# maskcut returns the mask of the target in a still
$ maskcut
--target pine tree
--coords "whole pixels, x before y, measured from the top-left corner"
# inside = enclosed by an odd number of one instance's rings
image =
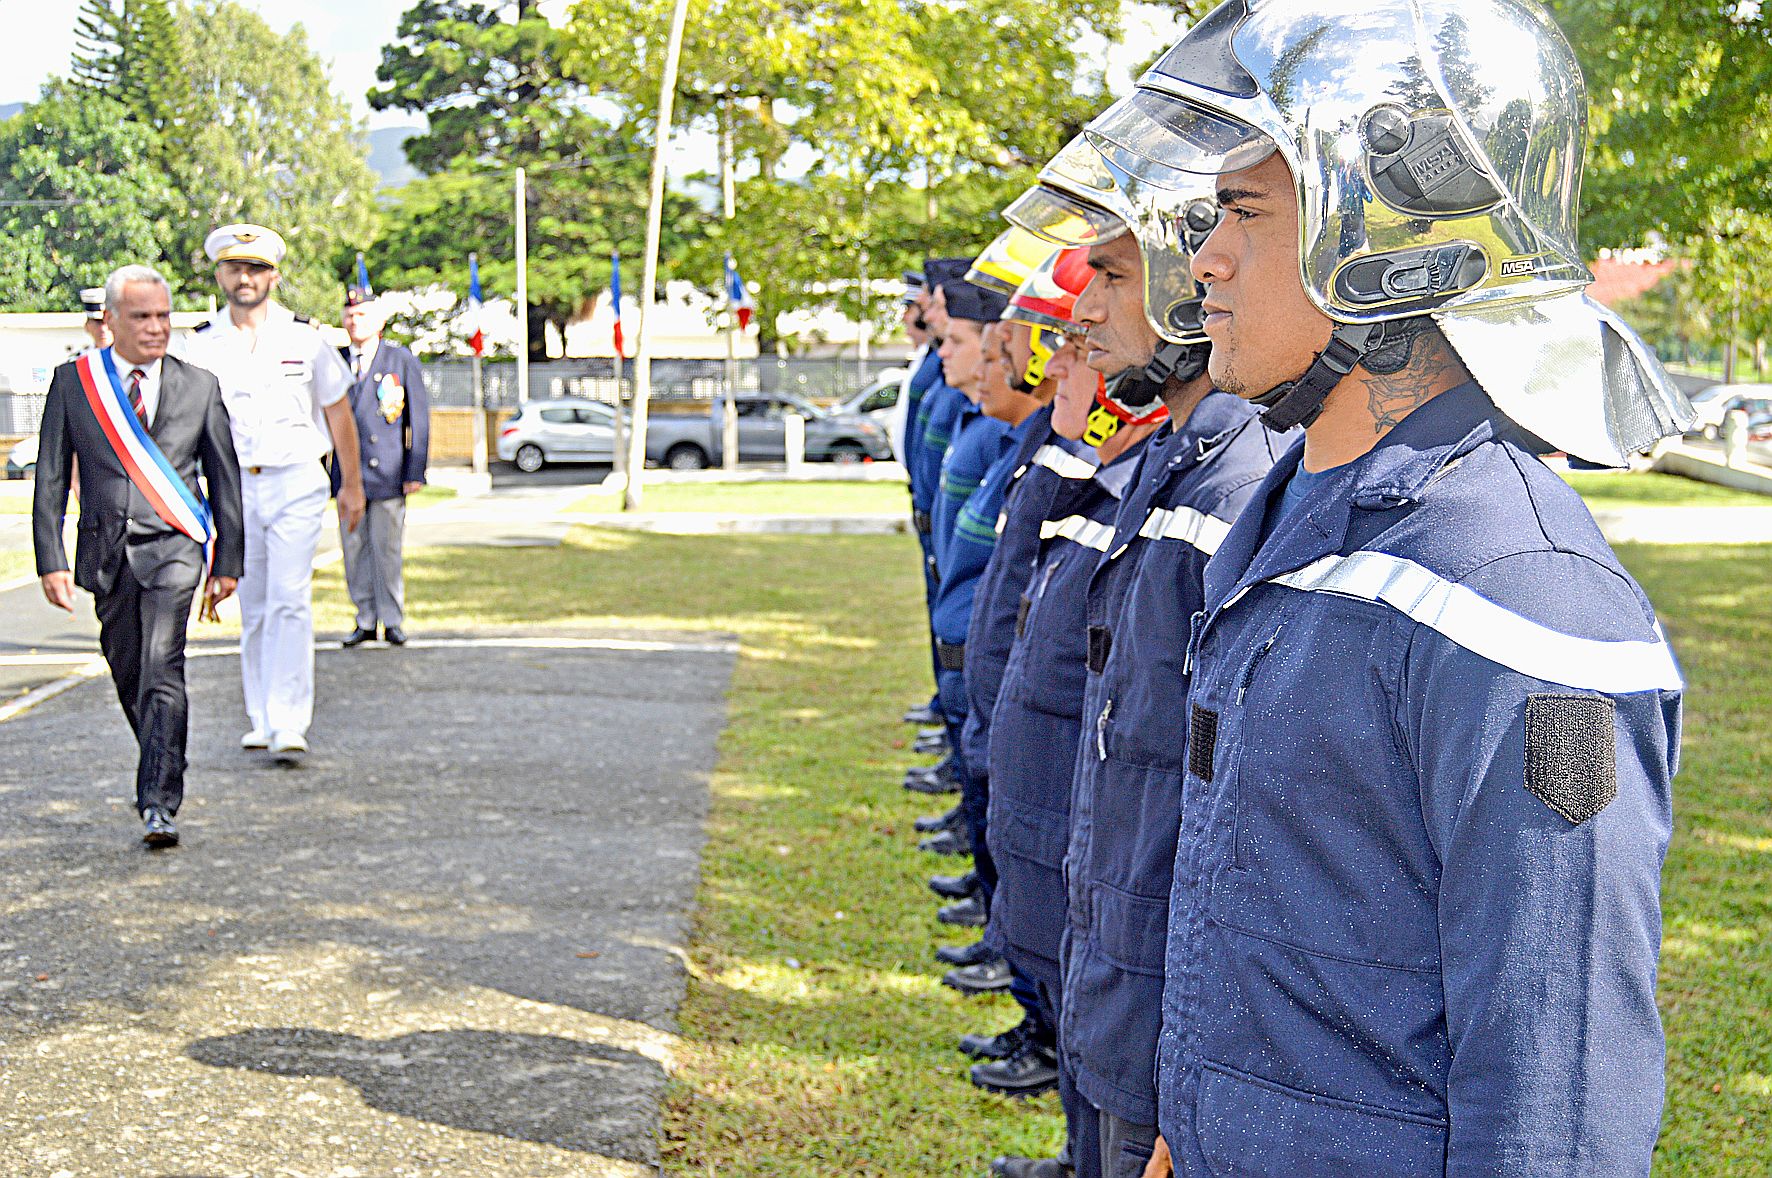
[[[83,91],[110,94],[119,80],[126,39],[125,12],[116,10],[110,0],[85,0],[76,23],[77,46],[72,58],[72,71],[76,85]]]

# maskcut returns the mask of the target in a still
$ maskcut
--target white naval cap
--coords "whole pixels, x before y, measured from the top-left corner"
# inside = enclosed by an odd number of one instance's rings
[[[204,249],[209,258],[216,262],[235,260],[255,262],[274,267],[278,266],[287,253],[286,243],[279,233],[266,227],[244,223],[235,223],[216,228],[205,238]]]
[[[105,289],[102,287],[82,288],[79,294],[87,319],[99,319],[103,317],[105,306]]]

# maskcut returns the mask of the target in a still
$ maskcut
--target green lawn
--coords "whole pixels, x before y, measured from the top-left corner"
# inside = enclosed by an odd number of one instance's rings
[[[561,549],[413,550],[406,562],[413,631],[469,626],[610,624],[733,631],[743,644],[716,776],[679,1063],[665,1118],[666,1172],[682,1176],[977,1175],[996,1154],[1051,1152],[1062,1136],[1052,1097],[1022,1107],[972,1090],[952,1041],[963,1031],[1007,1027],[1017,1016],[1007,999],[965,1000],[939,986],[930,948],[941,941],[924,881],[937,862],[913,850],[912,816],[938,808],[898,788],[909,729],[895,717],[928,686],[915,547],[908,537],[671,537],[574,529]],[[1765,1172],[1770,1153],[1762,1131],[1772,1105],[1772,818],[1766,801],[1772,746],[1764,737],[1772,692],[1772,548],[1631,547],[1622,553],[1657,603],[1690,678],[1683,771],[1676,784],[1677,827],[1665,874],[1666,941],[1660,990],[1669,1039],[1669,1097],[1657,1175],[1732,1176]],[[321,626],[347,629],[350,617],[336,565],[317,578]]]
[[[644,487],[643,510],[650,512],[711,512],[751,514],[821,514],[834,515],[884,513],[909,514],[909,495],[903,482],[826,482],[722,484],[667,483]],[[577,513],[619,512],[620,494],[598,491],[577,500],[568,510]]]
[[[35,567],[34,556],[30,550],[0,550],[0,582],[33,572]]]
[[[1772,506],[1772,497],[1678,476],[1654,472],[1570,471],[1560,473],[1579,492],[1592,510],[1600,510],[1647,506]]]

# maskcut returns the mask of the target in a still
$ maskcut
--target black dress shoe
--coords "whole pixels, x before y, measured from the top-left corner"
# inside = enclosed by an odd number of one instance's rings
[[[937,775],[925,776],[907,776],[903,786],[906,790],[928,795],[944,795],[960,793],[960,786],[951,778]]]
[[[939,755],[944,754],[950,749],[945,733],[938,731],[935,735],[917,737],[913,743],[912,750],[919,755]]]
[[[971,1058],[994,1060],[1007,1059],[1018,1052],[1032,1033],[1032,1018],[1025,1018],[1022,1022],[1007,1030],[993,1035],[974,1033],[965,1035],[959,1040],[958,1049]]]
[[[980,881],[976,871],[969,871],[961,875],[935,875],[929,881],[929,887],[936,895],[949,899],[962,899],[974,894],[980,886]]]
[[[1000,958],[950,970],[942,977],[942,983],[968,996],[1007,990],[1011,984],[1012,974],[1008,962]]]
[[[357,627],[345,638],[341,642],[341,646],[347,648],[353,648],[375,639],[376,635],[374,628]]]
[[[906,788],[928,793],[954,792],[958,787],[958,774],[951,755],[932,766],[914,766],[906,770],[904,782]]]
[[[987,922],[988,911],[981,897],[976,895],[941,907],[937,913],[937,918],[941,923],[964,927],[984,927]]]
[[[920,833],[933,833],[945,830],[958,829],[962,822],[960,807],[957,805],[942,815],[920,817],[915,820],[914,827]]]
[[[996,1158],[991,1164],[991,1178],[1073,1178],[1075,1171],[1057,1158],[1043,1158],[1037,1159],[1009,1156]]]
[[[407,642],[407,638],[402,628],[397,626],[388,626],[383,629],[384,640],[391,646],[402,646]]]
[[[939,725],[931,727],[920,728],[916,734],[916,739],[920,741],[927,740],[936,740],[945,741],[947,737],[947,731],[945,726]]]
[[[919,849],[933,854],[967,856],[973,854],[969,838],[956,830],[944,830],[921,840],[918,845]]]
[[[969,1069],[970,1080],[976,1087],[1013,1097],[1030,1097],[1053,1090],[1057,1086],[1058,1072],[1055,1049],[1031,1042],[1025,1042],[1016,1053],[1005,1059],[976,1064]]]
[[[906,711],[902,718],[904,722],[921,725],[933,725],[942,723],[944,718],[931,702],[914,706]]]
[[[958,966],[969,966],[991,959],[997,955],[981,941],[965,946],[941,946],[936,949],[935,956],[941,963]]]
[[[144,827],[143,842],[149,849],[161,849],[176,846],[179,841],[179,833],[171,816],[163,807],[149,806],[142,813]]]

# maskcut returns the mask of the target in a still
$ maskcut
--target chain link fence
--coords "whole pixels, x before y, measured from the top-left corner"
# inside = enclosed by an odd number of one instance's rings
[[[821,405],[833,404],[861,391],[892,364],[871,362],[864,370],[852,359],[760,358],[735,360],[736,386],[740,393],[793,393]],[[600,358],[532,363],[529,367],[530,397],[543,400],[569,396],[614,403],[618,396],[613,359]],[[657,400],[708,401],[724,394],[726,362],[718,360],[655,359],[652,363],[652,397]],[[472,362],[452,359],[425,363],[428,390],[435,406],[468,407],[472,405]],[[518,404],[516,361],[502,360],[482,362],[482,376],[487,408],[509,408]],[[631,398],[635,386],[632,362],[624,364],[619,397]]]
[[[820,405],[831,405],[860,391],[891,366],[891,361],[870,362],[864,370],[853,358],[779,358],[768,356],[734,362],[739,393],[793,393]],[[581,359],[530,364],[530,396],[540,400],[569,396],[614,403],[618,398],[613,359]],[[724,393],[726,364],[720,360],[654,359],[651,396],[660,401],[710,401]],[[425,362],[427,385],[434,406],[465,408],[472,406],[472,362],[454,359]],[[0,436],[26,435],[37,431],[43,410],[44,394],[0,394]],[[519,401],[515,360],[498,360],[481,364],[487,408],[514,408]],[[625,364],[619,394],[627,399],[634,393],[633,365]]]

